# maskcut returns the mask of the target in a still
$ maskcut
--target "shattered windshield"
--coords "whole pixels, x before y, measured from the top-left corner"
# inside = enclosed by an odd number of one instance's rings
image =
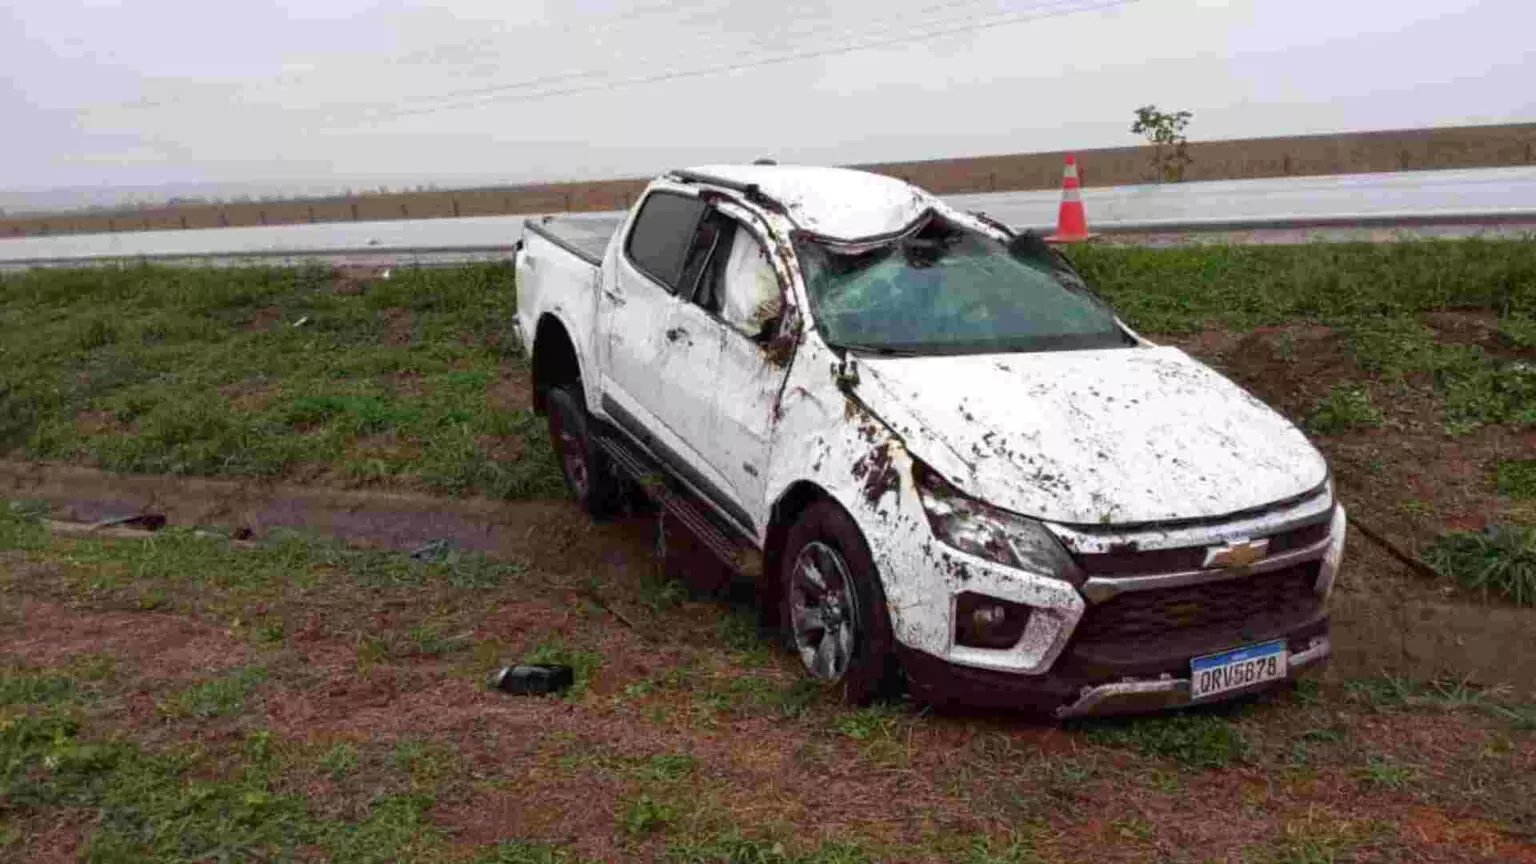
[[[935,215],[902,236],[877,243],[841,244],[805,236],[796,241],[816,321],[825,339],[836,347],[892,353],[944,354],[1068,350],[1126,346],[1133,342],[1116,323],[1112,310],[1089,291],[1074,270],[1035,235],[1021,235],[1008,244]]]

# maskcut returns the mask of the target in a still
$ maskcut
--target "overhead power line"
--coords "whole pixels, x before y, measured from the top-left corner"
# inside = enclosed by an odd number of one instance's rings
[[[790,19],[795,26],[775,31],[770,34],[781,39],[803,36],[818,37],[833,37],[831,41],[840,42],[850,36],[872,38],[898,31],[908,31],[917,26],[927,27],[943,21],[942,17],[925,21],[926,14],[936,12],[953,12],[967,7],[988,6],[996,7],[1000,0],[949,0],[944,2],[904,11],[909,14],[890,16],[874,22],[865,22],[856,27],[827,30],[821,22]],[[415,97],[411,101],[448,100],[535,88],[540,86],[592,78],[611,78],[612,71],[602,69],[550,74],[511,82],[451,90],[423,97]],[[674,26],[686,24],[696,16],[686,16],[670,23]],[[738,55],[735,62],[742,62],[740,50],[729,52]],[[1047,0],[1048,4],[1059,3],[1063,0]]]
[[[488,105],[536,101],[548,98],[724,74],[824,57],[846,54],[903,44],[928,41],[945,36],[987,30],[1032,21],[1128,6],[1140,0],[1093,0],[1089,2],[1068,1],[1042,5],[1026,12],[1007,13],[961,24],[946,25],[909,34],[864,40],[848,44],[791,51],[775,56],[762,57],[716,65],[572,86],[534,89],[530,92],[514,92],[549,82],[549,76],[485,88],[488,98],[462,99],[417,107],[393,109],[369,113],[365,119],[384,119],[429,114]],[[571,73],[570,78],[591,77],[596,74]]]

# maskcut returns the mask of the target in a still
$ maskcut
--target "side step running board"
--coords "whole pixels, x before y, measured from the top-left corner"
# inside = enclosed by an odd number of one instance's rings
[[[594,439],[616,466],[629,476],[652,498],[683,525],[724,564],[739,575],[754,580],[762,573],[762,553],[748,541],[737,536],[738,532],[721,525],[694,496],[690,491],[660,468],[651,466],[651,460],[626,443],[611,435],[599,434]]]

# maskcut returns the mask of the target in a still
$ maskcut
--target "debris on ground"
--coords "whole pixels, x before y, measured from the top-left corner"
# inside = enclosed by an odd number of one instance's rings
[[[516,695],[546,695],[562,692],[573,686],[575,681],[574,671],[571,666],[559,664],[530,664],[502,668],[491,678],[491,688]]]

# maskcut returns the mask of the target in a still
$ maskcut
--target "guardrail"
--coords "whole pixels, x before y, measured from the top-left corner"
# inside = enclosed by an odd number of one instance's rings
[[[1303,242],[1309,239],[1387,239],[1382,231],[1440,235],[1536,233],[1536,167],[1521,167],[1089,188],[1083,194],[1093,230],[1108,235],[1139,235],[1153,242],[1181,242],[1203,236],[1228,235],[1240,242]],[[541,215],[298,225],[0,239],[0,269],[106,264],[143,260],[206,263],[300,263],[319,259],[339,263],[447,264],[505,257],[522,233],[523,222]],[[946,196],[946,200],[961,208],[980,211],[1017,228],[1050,228],[1054,223],[1059,193],[1044,191]],[[612,218],[612,213],[572,214],[570,218]]]

